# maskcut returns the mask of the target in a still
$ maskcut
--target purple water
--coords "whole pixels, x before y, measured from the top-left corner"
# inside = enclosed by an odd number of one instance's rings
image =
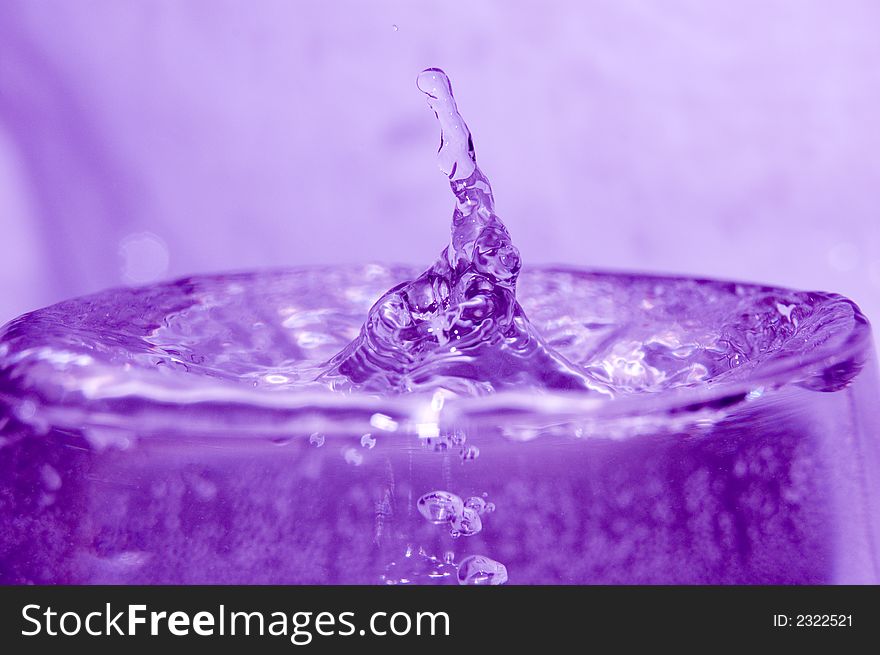
[[[7,583],[349,583],[392,584],[613,583],[821,583],[878,581],[880,424],[876,362],[867,322],[855,305],[841,296],[726,282],[554,268],[525,268],[494,208],[490,186],[475,164],[472,141],[441,71],[428,70],[418,80],[442,126],[440,160],[456,198],[451,244],[427,272],[380,264],[202,276],[141,288],[118,289],[68,301],[15,319],[0,332],[0,581]]]

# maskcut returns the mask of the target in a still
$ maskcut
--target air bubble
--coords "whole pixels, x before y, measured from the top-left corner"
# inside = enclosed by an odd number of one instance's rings
[[[465,558],[459,565],[458,574],[458,580],[460,585],[501,585],[507,583],[508,575],[506,567],[501,563],[484,556],[477,555]]]
[[[418,500],[417,505],[419,511],[425,519],[435,524],[442,524],[450,522],[460,515],[464,508],[462,499],[458,496],[449,492],[443,491],[433,491],[424,495]]]
[[[309,439],[309,443],[315,447],[319,447],[323,446],[325,442],[325,438],[323,434],[316,432],[310,435]]]
[[[361,446],[370,449],[374,448],[376,444],[376,439],[371,436],[371,434],[365,434],[361,437],[360,442]]]
[[[460,514],[456,515],[452,522],[452,533],[456,532],[461,536],[472,536],[478,533],[482,530],[482,521],[479,514],[475,509],[468,507],[464,507]]]

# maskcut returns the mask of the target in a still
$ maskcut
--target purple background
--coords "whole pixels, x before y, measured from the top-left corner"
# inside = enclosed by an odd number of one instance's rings
[[[842,292],[859,302],[870,317],[880,318],[880,37],[880,4],[869,0],[840,1],[656,2],[237,2],[3,1],[0,17],[0,322],[53,301],[123,283],[139,283],[191,273],[294,264],[378,260],[428,264],[446,242],[453,200],[434,161],[439,129],[414,81],[427,65],[445,68],[475,139],[479,161],[495,188],[497,207],[528,264],[554,262],[726,277]]]

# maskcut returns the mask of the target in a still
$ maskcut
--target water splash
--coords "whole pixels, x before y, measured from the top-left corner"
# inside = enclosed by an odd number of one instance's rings
[[[471,134],[456,105],[448,78],[441,69],[430,68],[422,72],[416,81],[441,125],[441,143],[438,154],[439,167],[449,178],[456,205],[453,213],[451,241],[434,264],[415,279],[391,288],[373,305],[357,338],[333,358],[318,378],[335,389],[393,393],[442,388],[458,393],[479,395],[507,388],[527,388],[606,391],[603,386],[546,344],[528,320],[516,297],[516,283],[521,267],[520,255],[503,223],[495,213],[491,185],[477,165]]]
[[[477,167],[468,131],[443,86],[428,94],[444,130],[440,158],[456,196],[452,243],[426,273],[376,264],[354,268],[330,267],[193,277],[146,287],[115,289],[29,313],[0,329],[0,424],[2,521],[10,536],[0,577],[17,584],[54,583],[314,582],[361,584],[379,579],[391,585],[441,581],[494,585],[507,581],[507,566],[480,555],[457,561],[449,546],[476,548],[503,558],[519,583],[600,582],[824,582],[836,575],[842,557],[836,533],[811,528],[829,523],[829,493],[838,484],[814,449],[834,412],[862,420],[858,402],[875,378],[857,379],[852,392],[821,400],[793,385],[828,393],[847,387],[872,356],[869,323],[852,303],[838,296],[716,281],[544,269],[517,278],[508,232],[494,214],[491,190]],[[544,395],[538,409],[530,392],[455,404],[450,427],[440,420],[447,392],[391,398],[313,393],[317,376],[341,389],[403,390],[436,386],[478,393],[516,385],[535,389],[591,387],[590,375],[613,388],[621,402],[582,403],[563,394]],[[401,302],[400,327],[383,327],[383,300],[361,321],[373,300],[401,279],[412,279],[381,296]],[[485,444],[482,459],[465,467],[450,467],[456,448],[464,461],[479,454],[471,440]],[[426,493],[411,520],[415,493],[440,486],[460,491]],[[470,495],[476,488],[491,489],[496,505]],[[863,430],[841,435],[853,443],[870,442]],[[791,553],[809,554],[791,570]],[[486,232],[494,247],[482,250]],[[435,555],[418,546],[423,537]]]

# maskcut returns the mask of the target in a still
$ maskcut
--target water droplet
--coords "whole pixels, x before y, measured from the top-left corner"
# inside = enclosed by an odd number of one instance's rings
[[[503,564],[484,556],[477,555],[465,558],[459,565],[458,580],[460,585],[500,585],[506,583],[508,579],[507,569]]]
[[[376,439],[372,438],[371,434],[368,433],[363,435],[360,440],[361,446],[370,449],[374,448],[376,444]]]
[[[464,507],[460,514],[456,515],[452,522],[452,531],[458,533],[462,536],[472,536],[478,533],[482,530],[482,521],[479,514],[475,509],[468,507]]]
[[[325,439],[324,435],[320,433],[316,432],[310,435],[309,439],[309,443],[317,447],[320,447],[324,445]]]
[[[464,509],[463,502],[459,496],[445,491],[433,491],[424,495],[418,500],[417,505],[419,512],[430,522],[436,524],[443,524],[454,520]]]

